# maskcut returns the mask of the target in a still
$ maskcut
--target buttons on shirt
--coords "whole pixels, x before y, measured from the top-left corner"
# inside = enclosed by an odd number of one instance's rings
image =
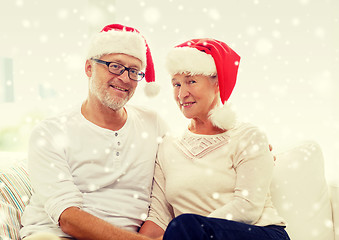
[[[119,169],[121,166],[121,157],[120,157],[122,153],[122,135],[118,132],[113,132],[111,136],[113,136],[111,140],[112,140],[111,150],[112,156],[111,154],[113,166],[114,169]]]

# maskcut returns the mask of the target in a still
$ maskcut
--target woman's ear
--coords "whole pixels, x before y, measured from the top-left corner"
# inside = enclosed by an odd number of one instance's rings
[[[88,60],[86,60],[85,67],[85,72],[88,77],[91,77],[92,75],[92,70],[93,64],[92,66],[92,61]]]
[[[218,76],[212,76],[211,78],[214,83],[216,92],[217,93],[219,94],[219,89],[220,91],[219,87]]]

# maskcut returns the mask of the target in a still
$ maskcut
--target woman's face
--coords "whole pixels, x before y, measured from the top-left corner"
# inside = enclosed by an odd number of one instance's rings
[[[208,118],[208,114],[215,106],[219,100],[219,91],[217,82],[217,77],[213,77],[202,75],[196,75],[192,76],[187,74],[175,74],[172,79],[172,83],[174,91],[174,98],[185,117],[190,119],[194,118],[204,120]]]

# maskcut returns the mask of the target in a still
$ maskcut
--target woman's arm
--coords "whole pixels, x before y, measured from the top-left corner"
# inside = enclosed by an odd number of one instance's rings
[[[166,137],[163,142],[160,144],[157,157],[156,159],[154,176],[152,190],[151,199],[151,203],[148,215],[146,222],[151,221],[159,227],[164,230],[172,219],[175,217],[174,214],[173,209],[171,205],[167,200],[166,195],[166,183],[165,174],[162,168],[164,163],[163,159],[166,155],[165,150],[168,146],[168,142],[169,141]]]
[[[160,238],[161,240],[164,233],[164,230],[159,226],[155,223],[153,221],[147,220],[142,226],[139,231],[140,234],[153,238]]]
[[[274,160],[268,146],[266,135],[253,126],[245,130],[239,139],[239,143],[233,160],[234,168],[236,175],[236,180],[233,199],[229,202],[209,214],[209,217],[225,218],[231,220],[242,222],[249,224],[253,224],[259,220],[262,214],[269,191],[274,165]]]

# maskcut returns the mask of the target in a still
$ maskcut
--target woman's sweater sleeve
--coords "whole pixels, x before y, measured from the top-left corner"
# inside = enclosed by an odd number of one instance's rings
[[[274,164],[273,156],[270,151],[268,142],[265,134],[255,127],[251,127],[242,133],[234,155],[233,156],[233,166],[236,173],[236,180],[233,200],[227,203],[223,206],[210,213],[208,217],[213,217],[226,219],[250,224],[254,224],[259,220],[262,215],[269,189],[271,181]]]
[[[163,146],[159,148],[158,156],[156,160],[155,171],[154,175],[152,192],[151,197],[151,203],[147,220],[153,221],[155,223],[164,230],[165,230],[170,221],[174,218],[173,207],[167,202],[165,194],[166,189],[165,182],[166,182],[165,177],[163,171],[159,162],[159,158],[161,158]]]

